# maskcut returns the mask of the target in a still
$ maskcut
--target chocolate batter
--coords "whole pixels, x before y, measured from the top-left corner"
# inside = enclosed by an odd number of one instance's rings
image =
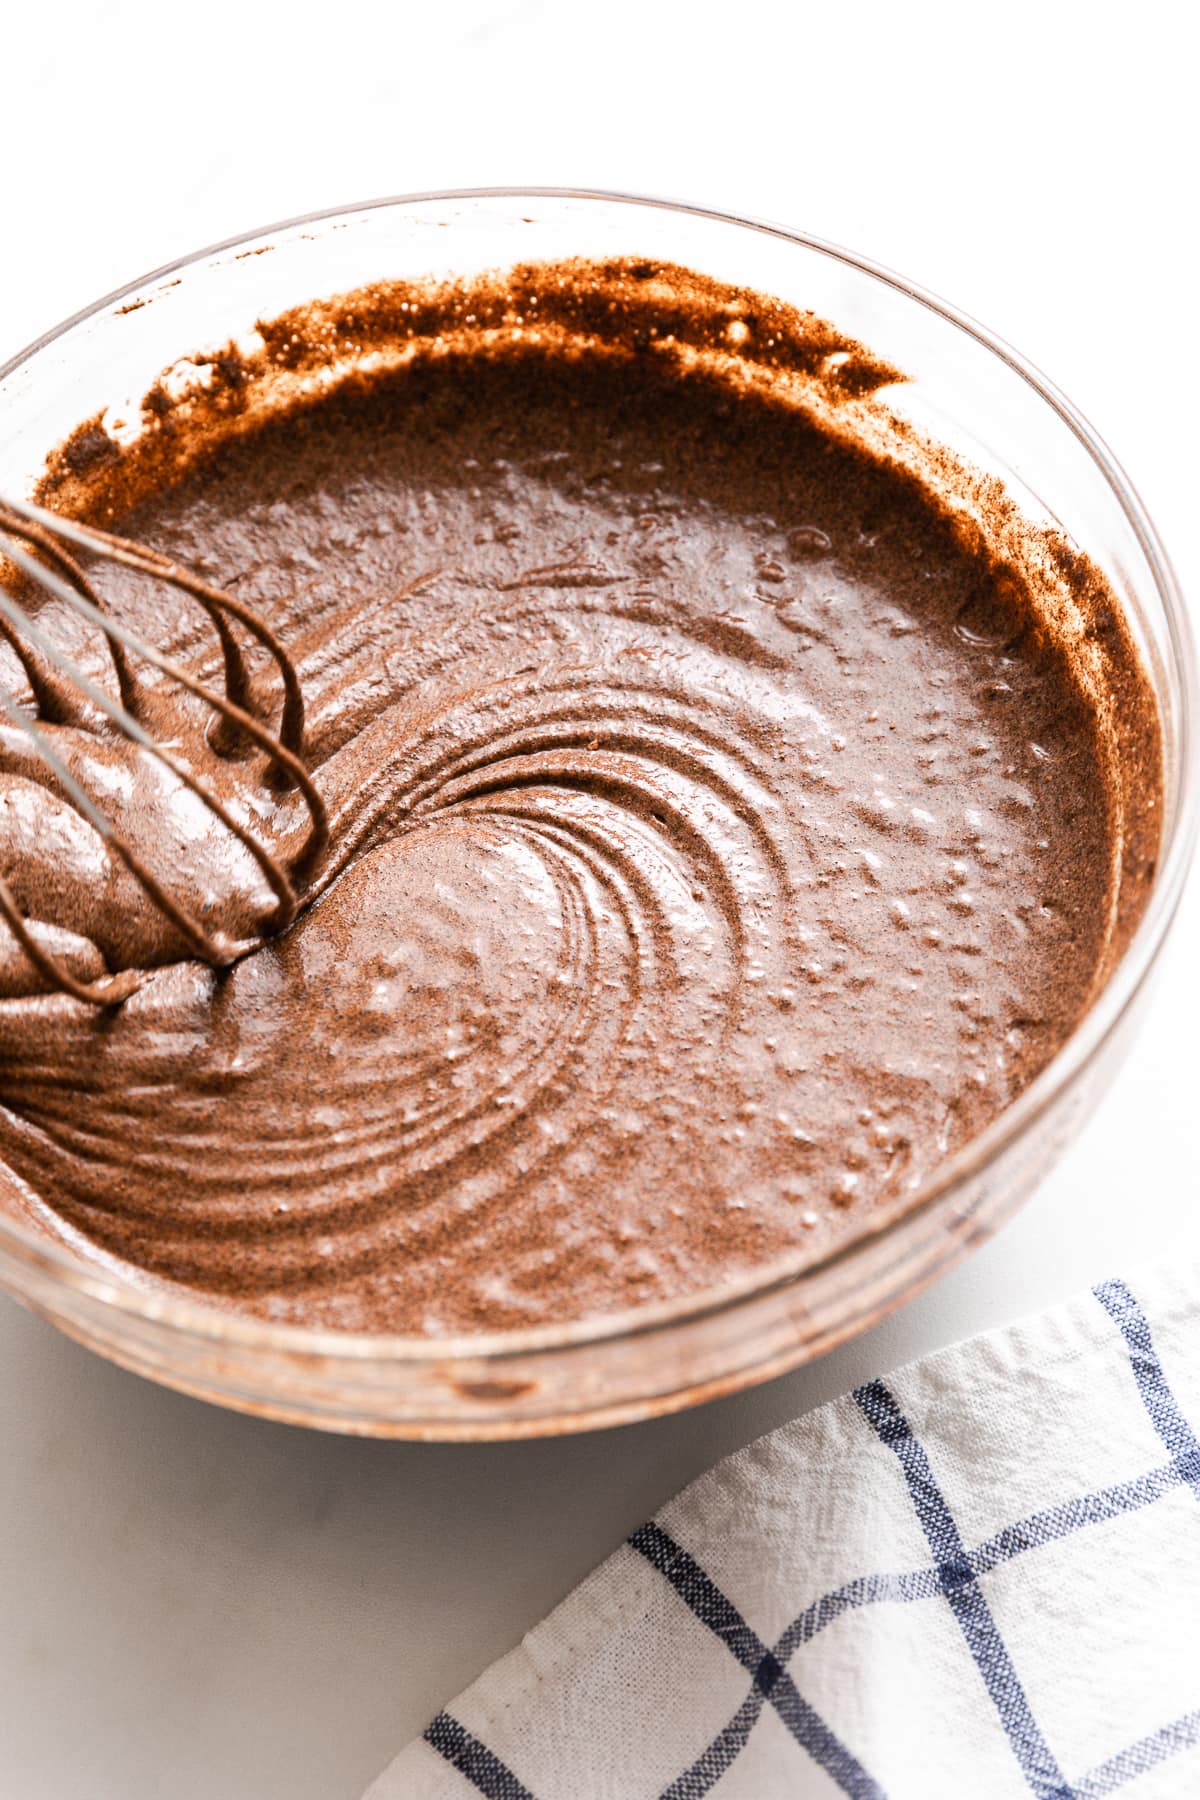
[[[1009,1103],[1066,1040],[1128,937],[1147,892],[1157,838],[1158,736],[1150,690],[1104,582],[1062,539],[1020,522],[996,489],[889,419],[877,391],[898,377],[821,323],[677,271],[628,266],[521,270],[501,284],[359,295],[260,327],[260,344],[214,357],[190,392],[147,395],[141,439],[122,450],[98,420],[83,426],[50,467],[41,497],[162,549],[257,608],[290,649],[307,699],[306,755],[331,823],[296,921],[221,974],[196,961],[7,730],[0,741],[0,865],[30,917],[83,977],[142,970],[134,996],[106,1011],[48,991],[9,934],[0,952],[0,1146],[10,1199],[49,1233],[221,1304],[300,1324],[430,1333],[550,1323],[707,1289],[801,1245],[815,1257],[912,1202],[943,1159]],[[250,936],[272,908],[253,860],[169,778],[95,721],[47,726],[145,855],[211,926]],[[269,845],[287,848],[307,826],[300,800],[196,705],[151,681],[155,722]],[[129,570],[96,564],[92,580],[119,617],[201,673],[218,668],[210,630],[184,598]],[[22,693],[21,666],[2,651],[5,688]],[[58,618],[83,658],[101,650]],[[268,698],[274,668],[251,661]]]

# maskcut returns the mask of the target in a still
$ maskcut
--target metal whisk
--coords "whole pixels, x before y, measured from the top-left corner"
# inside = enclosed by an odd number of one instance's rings
[[[0,497],[0,630],[22,665],[33,699],[33,709],[0,690],[0,712],[25,735],[54,778],[59,791],[98,834],[200,959],[216,967],[228,966],[252,946],[209,931],[146,864],[72,772],[49,739],[42,725],[78,722],[81,697],[97,709],[132,743],[153,755],[202,802],[254,859],[276,898],[276,909],[255,927],[261,937],[282,930],[294,918],[299,902],[297,886],[328,840],[327,816],[304,758],[304,702],[295,665],[269,626],[254,610],[152,549],[64,518],[28,502]],[[157,741],[147,724],[146,692],[135,665],[146,663],[210,706],[220,719],[264,752],[280,783],[299,789],[309,813],[309,828],[300,848],[284,859],[261,842],[177,755]],[[223,657],[223,691],[218,691],[140,638],[109,613],[73,551],[118,563],[164,581],[197,601],[214,627]],[[85,672],[52,637],[4,581],[3,562],[103,634],[115,679],[117,698]],[[79,981],[30,929],[7,881],[0,874],[0,911],[28,958],[51,987],[97,1006],[116,1006],[137,988],[139,977],[132,970],[91,982]],[[282,699],[277,726],[263,716],[267,703],[256,700],[235,625],[270,655],[281,679]]]

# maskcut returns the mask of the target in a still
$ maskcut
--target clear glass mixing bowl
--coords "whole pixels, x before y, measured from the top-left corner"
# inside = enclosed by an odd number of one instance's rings
[[[746,1279],[685,1301],[558,1327],[440,1340],[313,1331],[239,1317],[149,1288],[70,1243],[47,1240],[8,1214],[0,1167],[0,1280],[12,1293],[91,1349],[156,1380],[231,1407],[332,1430],[408,1437],[475,1438],[544,1434],[651,1416],[762,1380],[832,1347],[917,1292],[994,1230],[1031,1191],[1091,1110],[1130,1042],[1154,964],[1179,897],[1196,826],[1196,684],[1187,622],[1173,575],[1139,499],[1103,444],[1061,395],[1002,342],[908,282],[800,233],[660,201],[604,194],[487,190],[396,198],[297,220],[193,255],[110,296],[46,335],[0,370],[0,491],[29,493],[49,452],[82,420],[104,410],[114,432],[163,369],[189,361],[294,305],[384,279],[473,274],[527,260],[621,256],[674,262],[818,313],[910,376],[880,399],[1004,482],[1025,512],[1056,521],[1107,575],[1130,620],[1161,708],[1165,785],[1161,854],[1150,900],[1132,941],[1072,1039],[1016,1102],[947,1162],[911,1208],[814,1264],[786,1257]]]

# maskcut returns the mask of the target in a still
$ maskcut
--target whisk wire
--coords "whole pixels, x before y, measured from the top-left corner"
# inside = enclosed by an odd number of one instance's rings
[[[192,793],[253,857],[276,897],[275,913],[258,928],[265,933],[285,928],[299,907],[292,874],[310,867],[329,837],[326,810],[304,762],[304,709],[297,669],[275,635],[255,612],[158,553],[99,530],[62,519],[33,504],[0,498],[0,548],[10,565],[100,631],[109,650],[121,696],[120,702],[80,667],[14,597],[0,586],[0,634],[13,646],[29,681],[38,715],[60,720],[66,708],[61,680],[87,699],[128,739],[153,756]],[[264,752],[279,777],[299,790],[309,814],[309,829],[301,846],[281,862],[175,754],[155,738],[138,716],[142,698],[127,651],[194,695]],[[87,576],[58,539],[166,581],[196,598],[214,625],[222,648],[226,692],[220,693],[135,634],[104,609]],[[83,787],[28,709],[0,692],[0,709],[27,737],[69,801],[94,828],[198,956],[216,966],[227,966],[248,948],[211,933],[165,888]],[[43,977],[75,997],[103,1005],[113,1005],[133,991],[125,975],[85,984],[76,979],[30,930],[7,882],[0,878],[0,912]],[[279,733],[255,715],[245,661],[228,623],[237,620],[274,659],[284,686]]]
[[[249,681],[241,653],[226,624],[227,617],[237,620],[272,657],[282,682],[284,696],[279,735],[284,745],[300,758],[304,750],[304,700],[296,668],[274,632],[253,609],[159,552],[98,528],[60,517],[31,502],[3,497],[0,509],[14,515],[24,526],[38,528],[81,549],[167,581],[198,600],[217,628],[225,658],[228,697],[248,711]]]
[[[106,637],[134,650],[141,657],[246,733],[299,788],[310,812],[310,835],[296,858],[298,863],[308,862],[323,846],[327,838],[327,822],[324,805],[299,754],[283,743],[261,721],[141,639],[53,573],[42,568],[17,545],[10,545],[4,553],[19,567],[100,630]],[[168,754],[132,717],[123,711],[34,626],[28,615],[6,596],[7,603],[0,608],[11,621],[14,608],[20,615],[20,625],[45,653],[53,657],[124,732],[166,761]],[[208,798],[198,786],[193,789]]]
[[[16,534],[34,547],[84,597],[98,605],[98,598],[84,570],[43,523],[17,515],[9,502],[0,499],[0,530],[9,535]],[[44,666],[29,656],[19,633],[8,627],[4,634],[22,662],[40,711],[50,717],[70,718],[70,710],[59,686]],[[134,673],[121,645],[113,640],[105,640],[122,700],[131,713],[136,713],[139,702],[139,691]]]
[[[184,764],[160,743],[134,718],[125,711],[65,653],[55,651],[52,641],[20,607],[0,590],[0,613],[22,630],[43,654],[57,654],[61,670],[131,741],[146,749],[194,793],[253,856],[279,900],[279,909],[273,927],[282,929],[295,915],[296,897],[289,879],[272,856]],[[222,960],[215,942],[197,925],[189,925],[190,915],[173,904],[172,917],[184,929],[198,952],[212,960]],[[107,840],[145,886],[145,871],[131,863],[127,844],[109,831]],[[33,561],[13,546],[8,553],[17,566],[28,570]],[[47,762],[51,762],[44,732],[30,732]],[[161,905],[165,891],[155,882],[152,897]],[[59,593],[57,581],[45,583],[52,592]],[[57,774],[64,766],[58,758]]]

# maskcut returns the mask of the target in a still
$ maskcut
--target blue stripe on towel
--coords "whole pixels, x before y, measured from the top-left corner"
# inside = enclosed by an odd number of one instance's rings
[[[1072,1800],[1073,1794],[1037,1724],[1009,1654],[982,1591],[951,1512],[937,1482],[924,1449],[885,1383],[875,1380],[854,1391],[854,1398],[882,1441],[895,1454],[901,1466],[917,1516],[936,1561],[939,1582],[999,1716],[1013,1752],[1033,1792],[1042,1800]]]

